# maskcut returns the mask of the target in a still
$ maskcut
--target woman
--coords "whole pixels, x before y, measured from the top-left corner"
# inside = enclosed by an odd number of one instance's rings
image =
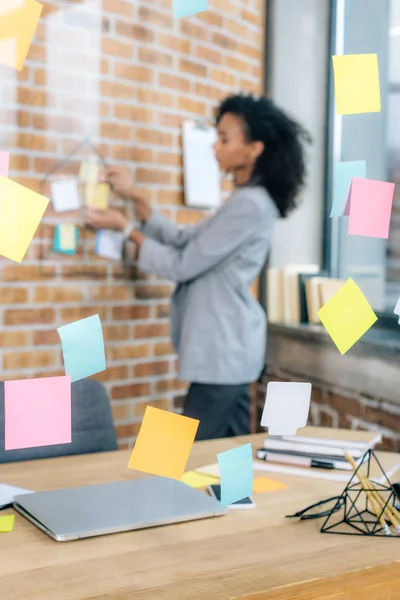
[[[216,118],[218,137],[214,147],[217,160],[221,169],[233,175],[236,188],[225,204],[211,217],[182,230],[150,206],[141,192],[133,188],[129,172],[123,168],[110,167],[104,175],[116,194],[134,203],[137,217],[142,223],[139,230],[134,230],[119,211],[110,208],[104,211],[88,210],[87,223],[94,228],[108,228],[125,232],[125,237],[135,243],[137,264],[141,271],[155,274],[177,283],[171,305],[171,329],[172,341],[179,358],[179,378],[190,382],[183,414],[200,420],[197,436],[198,440],[250,433],[250,383],[258,379],[263,369],[266,345],[266,320],[264,311],[248,290],[257,278],[266,260],[276,219],[287,215],[296,205],[296,197],[305,180],[305,166],[303,141],[309,141],[307,133],[268,100],[251,96],[237,95],[226,98],[218,108]]]

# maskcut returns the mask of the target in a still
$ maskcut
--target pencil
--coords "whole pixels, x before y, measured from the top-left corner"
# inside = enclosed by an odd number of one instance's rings
[[[346,459],[351,465],[363,489],[366,494],[377,517],[385,534],[390,537],[391,533],[390,529],[385,520],[373,495],[369,489],[361,473],[357,472],[357,466],[353,458],[346,452],[343,453]]]
[[[386,502],[385,498],[379,490],[375,490],[374,493],[376,499],[382,508],[384,507],[384,511],[388,519],[392,524],[398,533],[400,533],[400,514],[395,507]],[[370,486],[373,487],[372,482],[366,477],[364,477],[365,482]]]

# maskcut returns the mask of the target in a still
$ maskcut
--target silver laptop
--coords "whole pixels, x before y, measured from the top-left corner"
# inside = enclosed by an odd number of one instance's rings
[[[187,521],[223,515],[226,511],[216,499],[179,481],[162,477],[148,477],[142,479],[35,493],[16,496],[14,500],[14,508],[56,541],[66,541]]]

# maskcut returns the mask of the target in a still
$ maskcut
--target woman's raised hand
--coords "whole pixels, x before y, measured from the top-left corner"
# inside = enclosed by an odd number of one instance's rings
[[[133,202],[135,206],[136,217],[140,220],[147,221],[153,211],[148,201],[143,192],[134,188],[132,175],[127,167],[115,166],[111,166],[104,170],[101,177],[102,181],[109,183],[113,192],[122,198]]]

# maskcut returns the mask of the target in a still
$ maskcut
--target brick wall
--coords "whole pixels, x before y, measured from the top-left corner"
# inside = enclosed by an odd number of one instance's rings
[[[36,191],[44,190],[41,182],[60,160],[88,135],[109,163],[123,163],[133,168],[136,184],[146,190],[152,203],[177,223],[186,224],[197,221],[204,213],[183,207],[180,125],[183,118],[211,117],[216,102],[223,96],[239,89],[260,92],[262,83],[264,11],[264,0],[210,0],[210,11],[174,23],[170,0],[57,0],[47,3],[26,63],[21,73],[1,67],[0,147],[11,152],[10,177]],[[121,446],[132,443],[147,403],[166,409],[181,405],[186,385],[176,380],[177,362],[169,341],[169,300],[172,288],[168,282],[145,276],[132,268],[128,281],[120,266],[97,257],[94,252],[92,233],[81,230],[81,239],[76,257],[61,257],[50,250],[55,224],[63,219],[82,225],[82,215],[78,213],[54,214],[50,208],[21,266],[0,257],[0,371],[2,379],[62,375],[62,356],[56,327],[98,312],[103,323],[108,369],[97,378],[104,382],[111,397],[113,413]],[[58,173],[77,175],[83,153],[75,156]]]

